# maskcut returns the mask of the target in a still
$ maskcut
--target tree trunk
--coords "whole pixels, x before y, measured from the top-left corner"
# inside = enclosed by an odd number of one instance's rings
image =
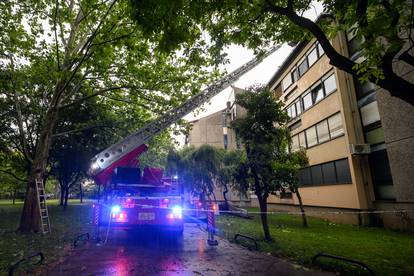
[[[59,183],[60,191],[60,201],[59,205],[62,206],[63,206],[64,202],[64,194],[65,192],[64,185],[63,183]]]
[[[37,200],[37,196],[35,180],[38,179],[43,179],[46,170],[49,153],[52,142],[52,136],[58,117],[58,113],[56,109],[50,108],[46,114],[38,143],[36,147],[35,157],[31,166],[27,184],[26,195],[22,212],[20,223],[18,230],[22,232],[38,232],[40,229],[40,214]]]
[[[228,189],[228,188],[227,184],[223,184],[224,189],[223,193],[224,203],[224,210],[229,210],[229,205],[227,197]]]
[[[258,199],[260,208],[261,215],[260,213],[261,218],[262,226],[264,232],[264,236],[266,241],[271,241],[273,240],[270,233],[268,224],[267,215],[267,200],[261,196],[259,197],[258,195]]]
[[[16,187],[13,191],[12,198],[12,204],[15,205],[15,202],[17,190]]]
[[[82,185],[82,181],[79,182],[80,194],[80,203],[83,203],[83,194]]]
[[[66,210],[68,202],[69,191],[69,187],[65,187],[65,191],[64,206],[63,204],[64,210]]]
[[[304,228],[308,227],[307,219],[306,216],[305,211],[303,205],[302,199],[298,189],[297,187],[295,190],[295,192],[298,198],[300,211],[301,211],[302,220],[302,224]]]

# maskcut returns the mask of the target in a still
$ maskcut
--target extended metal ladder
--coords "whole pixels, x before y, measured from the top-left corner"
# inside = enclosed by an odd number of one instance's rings
[[[262,62],[262,60],[279,49],[282,45],[275,45],[261,55],[257,56],[221,79],[210,85],[199,93],[183,103],[178,107],[168,111],[158,118],[150,122],[140,129],[113,145],[104,150],[95,156],[92,161],[91,167],[88,175],[95,176],[109,167],[118,160],[122,158],[141,145],[148,141],[154,136],[161,132],[190,112],[198,107],[231,85],[243,75]]]
[[[41,222],[40,220],[42,234],[46,234],[51,232],[50,222],[48,212],[46,200],[46,196],[43,181],[44,180],[38,179],[35,180],[36,185],[38,204],[40,215]]]

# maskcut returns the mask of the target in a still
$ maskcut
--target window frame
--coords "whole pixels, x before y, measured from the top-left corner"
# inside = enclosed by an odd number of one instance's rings
[[[308,71],[309,67],[309,65],[307,55],[305,55],[297,64],[297,66],[296,66],[298,70],[299,77],[301,77]],[[303,72],[301,72],[301,68],[302,64],[306,64],[306,67]]]
[[[314,64],[318,61],[319,57],[318,52],[318,50],[315,44],[314,47],[313,45],[309,51],[308,51],[306,55],[308,60],[308,64],[309,68],[308,69]],[[310,63],[309,58],[314,51],[315,55],[316,58],[313,63]]]
[[[318,141],[316,127],[315,125],[312,126],[304,130],[308,148],[310,148],[318,145],[319,144]],[[314,129],[315,137],[315,141],[317,141],[313,144],[310,144],[310,140],[307,134],[308,134],[308,130],[310,134],[312,128]]]
[[[336,78],[335,73],[333,73],[329,75],[321,79],[323,80],[321,81],[323,85],[324,93],[325,96],[323,97],[326,97],[331,94],[335,92],[338,88]],[[336,87],[332,90],[328,92],[327,91],[325,84],[326,81],[331,78],[332,76],[334,81],[335,86]]]

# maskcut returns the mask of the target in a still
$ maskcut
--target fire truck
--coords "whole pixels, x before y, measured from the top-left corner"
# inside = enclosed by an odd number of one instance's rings
[[[97,227],[102,226],[121,227],[154,226],[182,233],[183,227],[184,191],[179,182],[173,177],[163,177],[162,169],[156,168],[145,168],[142,173],[139,168],[139,156],[147,150],[146,142],[195,109],[229,86],[257,65],[265,58],[281,47],[276,45],[266,52],[257,56],[231,73],[211,85],[176,108],[171,110],[120,141],[97,154],[92,160],[89,174],[94,180],[97,185],[102,186],[105,194],[104,200],[94,204],[93,222]],[[204,208],[197,203],[196,208]]]

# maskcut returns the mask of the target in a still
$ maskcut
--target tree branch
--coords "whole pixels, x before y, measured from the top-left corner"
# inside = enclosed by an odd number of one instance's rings
[[[93,43],[92,46],[98,46],[108,43],[114,42],[120,40],[124,38],[130,37],[135,31],[136,30],[131,31],[130,33],[116,37],[111,39],[96,43]]]
[[[102,89],[96,92],[84,97],[77,99],[70,103],[59,107],[60,109],[64,109],[73,105],[78,104],[93,97],[101,95],[109,91],[118,90],[122,89],[131,88],[130,86],[119,86],[117,87],[113,87]]]
[[[399,56],[399,60],[403,61],[408,64],[412,66],[414,66],[414,57],[408,53],[408,49],[407,51],[405,51]]]
[[[11,80],[14,92],[14,101],[17,114],[17,120],[20,140],[21,142],[24,155],[28,161],[30,163],[34,162],[33,161],[29,153],[27,145],[26,135],[23,126],[23,121],[21,109],[20,102],[18,98],[18,94],[14,79],[12,75],[10,75]],[[11,72],[14,71],[14,62],[12,57],[10,55],[10,60]]]
[[[60,59],[59,50],[57,34],[57,20],[58,14],[59,4],[58,0],[56,0],[55,5],[56,5],[55,10],[54,26],[55,42],[56,51],[57,59],[58,70],[60,71]]]
[[[1,169],[0,168],[0,172],[7,174],[11,176],[17,180],[21,182],[27,182],[27,180],[25,179],[23,179],[19,177],[12,172]]]
[[[355,68],[357,63],[342,55],[335,50],[322,30],[316,23],[306,18],[299,16],[292,10],[275,5],[269,0],[267,0],[268,7],[268,11],[276,14],[280,14],[285,16],[296,25],[312,33],[324,50],[330,61],[330,64],[358,78],[358,72]],[[369,81],[376,84],[385,89],[393,96],[414,105],[414,96],[412,91],[414,91],[414,84],[400,77],[393,72],[392,65],[392,61],[395,56],[401,49],[384,54],[381,67],[384,73],[385,79],[378,79],[374,76],[370,76]],[[398,23],[399,14],[390,7],[388,11],[394,13],[393,20],[391,25]],[[387,6],[388,1],[384,1],[383,5]],[[363,6],[360,6],[360,12],[364,10]]]
[[[67,87],[71,82],[75,76],[77,72],[83,63],[89,56],[89,50],[90,50],[92,46],[92,42],[98,34],[105,19],[108,15],[117,1],[118,0],[113,0],[96,28],[80,51],[81,52],[85,51],[84,54],[73,70],[69,78],[59,90],[53,107],[51,108],[58,108],[59,102],[60,97]]]

